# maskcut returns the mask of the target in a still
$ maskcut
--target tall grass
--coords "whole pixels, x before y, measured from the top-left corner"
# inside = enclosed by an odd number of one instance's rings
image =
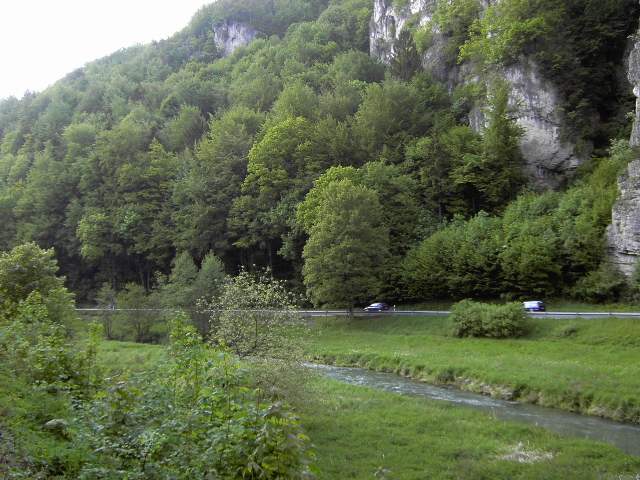
[[[613,447],[585,440],[562,437],[532,426],[500,421],[485,413],[431,401],[321,379],[316,383],[317,401],[299,406],[302,422],[315,445],[320,480],[367,479],[421,480],[426,479],[584,479],[619,478],[631,478],[640,471],[640,459],[628,457]]]
[[[394,372],[432,383],[450,383],[469,390],[630,422],[640,423],[640,321],[624,319],[586,320],[529,319],[526,325],[527,335],[519,339],[454,338],[451,334],[452,324],[445,318],[418,318],[387,317],[346,320],[334,319],[319,323],[319,334],[314,340],[308,354],[317,361],[345,365],[356,365],[377,370]]]

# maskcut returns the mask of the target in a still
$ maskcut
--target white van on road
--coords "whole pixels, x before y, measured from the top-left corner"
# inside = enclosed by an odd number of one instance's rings
[[[547,310],[543,301],[539,301],[535,300],[537,301],[527,301],[523,302],[523,307],[525,311],[532,312],[543,312]]]

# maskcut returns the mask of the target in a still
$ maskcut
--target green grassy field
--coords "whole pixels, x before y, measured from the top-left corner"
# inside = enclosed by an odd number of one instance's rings
[[[101,343],[97,353],[97,362],[101,369],[108,375],[112,375],[127,371],[134,371],[147,369],[164,358],[165,354],[165,348],[160,345],[143,344],[130,342],[109,341],[105,341]]]
[[[345,384],[312,375],[304,394],[298,398],[295,406],[317,453],[318,480],[366,479],[409,480],[416,479],[633,479],[640,471],[640,458],[627,456],[613,447],[585,440],[565,438],[535,427],[498,420],[486,413],[418,398],[404,396]],[[69,405],[43,394],[34,395],[24,385],[2,384],[5,395],[0,395],[0,411],[15,433],[22,436],[20,443],[29,442],[29,451],[47,451],[46,457],[52,460],[59,456],[69,463],[75,455],[78,464],[87,452],[69,449],[67,445],[41,433],[39,426],[53,414],[65,419]],[[416,347],[409,337],[418,337],[423,348],[425,342],[446,343],[447,323],[414,319],[386,319],[327,322],[317,338],[314,348],[327,348],[332,338],[336,353],[344,343],[356,348],[356,336],[364,342],[384,341],[388,347],[398,342]],[[163,359],[163,347],[122,342],[102,342],[98,352],[98,363],[107,376],[126,375],[127,371],[144,369]],[[625,341],[626,327],[622,322],[615,328],[603,328],[595,324],[579,326],[571,342],[589,347],[618,349],[620,344],[627,344],[622,349],[638,349],[637,342],[630,337]],[[538,324],[525,342],[553,343],[565,325],[550,326]],[[476,342],[471,340],[468,352],[474,351]],[[345,343],[335,341],[342,336]],[[560,346],[565,341],[558,337]]]
[[[500,421],[478,411],[356,386],[351,386],[328,380],[317,380],[314,385],[315,401],[308,402],[300,407],[302,421],[315,446],[319,471],[318,478],[323,480],[370,479],[424,480],[429,479],[632,479],[640,472],[640,458],[628,457],[613,447],[584,440],[559,437],[540,428]]]
[[[446,479],[579,479],[622,478],[640,473],[640,458],[629,457],[613,447],[589,441],[561,437],[539,428],[497,420],[490,415],[474,410],[348,385],[314,376],[296,407],[317,454],[318,480],[371,479],[403,480]],[[162,359],[164,351],[163,347],[122,342],[103,342],[98,353],[100,366],[112,372],[144,368]],[[441,323],[430,327],[442,333],[445,326]],[[385,324],[391,331],[400,328]]]
[[[309,348],[310,357],[321,362],[343,365],[361,366],[375,370],[395,372],[433,383],[452,383],[466,389],[574,411],[640,423],[640,321],[619,319],[581,320],[529,319],[529,333],[525,338],[504,340],[456,338],[449,335],[450,327],[447,318],[368,317],[364,318],[319,320],[317,324],[319,332],[313,339]]]

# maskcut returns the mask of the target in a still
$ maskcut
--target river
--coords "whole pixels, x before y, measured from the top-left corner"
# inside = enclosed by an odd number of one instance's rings
[[[370,387],[401,394],[416,396],[442,401],[489,412],[498,419],[527,423],[542,427],[562,435],[585,438],[612,444],[628,454],[640,456],[640,425],[622,423],[600,418],[572,413],[557,409],[542,407],[524,403],[501,400],[459,390],[451,387],[435,386],[389,373],[376,372],[361,368],[341,367],[317,365],[308,366],[319,371],[328,377],[350,384]]]

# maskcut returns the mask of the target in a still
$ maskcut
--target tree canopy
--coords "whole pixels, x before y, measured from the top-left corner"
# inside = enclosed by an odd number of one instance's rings
[[[590,1],[504,0],[483,8],[476,0],[437,1],[431,23],[419,25],[411,18],[398,33],[390,66],[369,56],[369,27],[373,6],[372,0],[221,0],[199,10],[186,28],[164,41],[123,49],[73,72],[42,92],[0,101],[0,250],[7,251],[29,241],[54,250],[67,286],[83,300],[92,301],[105,282],[115,292],[135,282],[146,294],[159,289],[184,258],[202,269],[213,257],[226,275],[269,267],[275,277],[287,280],[293,289],[308,291],[318,303],[331,304],[330,296],[310,293],[329,280],[311,280],[311,265],[339,252],[330,244],[340,228],[352,231],[353,244],[383,265],[375,276],[380,296],[389,301],[416,296],[486,294],[553,290],[560,281],[569,291],[585,278],[602,279],[603,233],[616,186],[609,176],[593,185],[599,197],[580,187],[598,176],[599,166],[580,170],[569,190],[556,194],[533,192],[521,170],[520,135],[507,85],[497,80],[501,69],[525,55],[538,64],[544,77],[558,87],[564,120],[562,133],[586,153],[595,146],[593,165],[622,165],[630,155],[607,151],[610,139],[627,137],[632,96],[618,82],[627,37],[636,27],[638,4],[632,0]],[[422,57],[434,43],[434,26],[442,39],[447,68],[456,69],[456,56],[479,82],[455,86],[434,80],[421,68]],[[340,182],[351,182],[339,191],[345,206],[370,201],[381,208],[374,222],[385,241],[372,234],[358,238],[353,227],[325,197]],[[256,38],[224,58],[215,41],[215,31],[237,21],[255,30]],[[556,203],[564,215],[551,221],[547,213],[512,231],[511,211],[522,208],[531,196]],[[468,116],[480,95],[487,99],[484,128],[474,131]],[[447,264],[447,278],[431,281],[421,265],[430,264],[435,272]],[[480,260],[473,244],[500,268],[499,274]],[[444,245],[465,252],[466,258],[451,258]],[[495,254],[495,242],[506,239],[509,247]],[[536,279],[520,266],[536,268]],[[352,295],[358,301],[368,301],[362,292]],[[370,213],[361,205],[361,220]]]

